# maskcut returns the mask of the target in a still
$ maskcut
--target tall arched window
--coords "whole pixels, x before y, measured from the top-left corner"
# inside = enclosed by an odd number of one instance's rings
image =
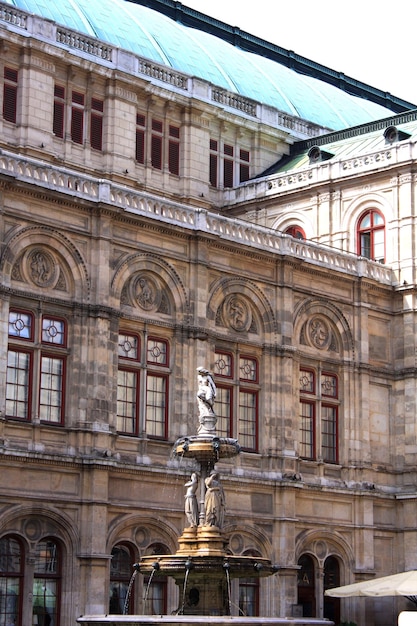
[[[62,560],[60,546],[53,539],[44,539],[37,544],[36,548],[33,585],[33,624],[40,626],[59,626],[59,615],[60,601]]]
[[[338,559],[332,555],[326,558],[324,565],[324,590],[334,588],[340,586],[340,567]],[[327,618],[336,624],[340,623],[340,599],[326,596],[324,598],[324,613],[323,617]]]
[[[378,211],[373,209],[368,211],[362,215],[358,223],[357,230],[357,251],[360,256],[383,263],[385,262],[385,223],[383,215]]]
[[[303,617],[316,617],[315,585],[315,568],[313,559],[308,555],[302,555],[297,562],[300,567],[298,574],[298,604],[302,606],[303,612]]]
[[[144,598],[144,613],[150,615],[162,615],[167,613],[167,577],[158,575],[151,577],[145,577],[144,580],[145,589]],[[161,543],[154,543],[147,547],[145,555],[169,554],[168,547]]]
[[[0,619],[2,624],[12,624],[16,626],[21,626],[22,622],[21,610],[24,557],[22,546],[18,540],[12,537],[4,537],[0,542]]]
[[[118,544],[112,549],[111,556],[110,570],[109,607],[109,613],[113,615],[134,614],[134,601],[133,584],[129,598],[128,596],[129,586],[133,571],[134,558],[133,553],[129,546],[122,544]]]
[[[259,578],[245,578],[243,579],[239,579],[239,613],[244,616],[253,617],[259,615]],[[243,556],[262,557],[256,550],[248,550],[243,552]]]

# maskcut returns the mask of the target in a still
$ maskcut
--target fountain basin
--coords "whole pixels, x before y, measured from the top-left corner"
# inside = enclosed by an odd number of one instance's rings
[[[153,573],[155,577],[168,575],[178,581],[183,581],[188,570],[190,579],[201,576],[218,579],[226,576],[227,570],[230,579],[241,578],[257,578],[270,576],[278,571],[278,567],[272,565],[268,559],[246,556],[239,556],[229,555],[217,556],[205,555],[188,557],[177,555],[157,555],[142,557],[138,569],[142,574],[149,575]]]
[[[127,616],[114,615],[90,616],[86,615],[77,619],[77,622],[86,626],[155,626],[159,625],[164,626],[175,626],[180,624],[184,626],[275,626],[283,625],[288,626],[334,626],[334,622],[325,619],[315,618],[301,618],[255,617],[221,616],[194,616],[174,615],[148,616],[144,615],[138,616],[133,615]]]
[[[174,445],[174,454],[179,457],[192,458],[201,463],[207,463],[211,466],[221,459],[227,458],[231,458],[238,455],[240,451],[240,445],[236,439],[224,437],[219,437],[211,435],[198,435],[179,438]]]

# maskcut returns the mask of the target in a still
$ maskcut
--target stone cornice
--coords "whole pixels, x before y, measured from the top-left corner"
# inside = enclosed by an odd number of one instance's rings
[[[0,174],[17,184],[25,183],[38,189],[44,189],[46,193],[59,193],[72,202],[89,203],[93,206],[111,207],[113,211],[117,209],[132,217],[151,219],[163,226],[191,232],[200,232],[204,235],[214,237],[234,245],[245,246],[270,254],[291,257],[306,263],[353,276],[365,278],[388,285],[394,285],[395,277],[391,268],[355,255],[309,241],[298,240],[272,229],[234,218],[213,213],[155,195],[114,183],[109,180],[95,178],[61,166],[53,167],[48,163],[0,149]]]

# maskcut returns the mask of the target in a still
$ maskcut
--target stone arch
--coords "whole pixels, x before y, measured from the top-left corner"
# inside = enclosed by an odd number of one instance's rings
[[[139,553],[143,554],[147,547],[154,543],[163,543],[170,549],[172,554],[176,551],[178,543],[178,529],[172,525],[164,521],[156,520],[150,517],[136,516],[129,515],[114,521],[110,528],[107,543],[107,550],[110,554],[112,548],[116,543],[125,542],[135,545]]]
[[[338,351],[342,359],[354,358],[355,351],[353,336],[348,321],[340,309],[332,303],[324,299],[308,299],[299,303],[294,312],[294,332],[295,342],[298,346],[301,341],[303,330],[308,320],[323,320],[324,324],[329,324],[329,329],[334,333],[335,339],[338,343],[339,347]],[[331,349],[332,346],[323,341],[323,349]],[[320,343],[313,348],[320,347]]]
[[[272,547],[271,542],[267,536],[257,527],[239,524],[227,524],[224,530],[229,540],[229,548],[232,553],[236,555],[243,554],[245,551],[252,550],[259,552],[262,558],[271,559],[272,553]]]
[[[189,313],[189,301],[185,287],[181,278],[175,269],[163,259],[156,255],[149,253],[138,253],[129,256],[121,261],[116,268],[111,283],[111,291],[117,307],[121,304],[123,291],[136,274],[136,277],[141,273],[148,276],[158,284],[164,287],[171,305],[170,316],[176,318],[185,318]]]
[[[50,253],[53,259],[59,259],[64,275],[68,282],[67,291],[70,297],[80,302],[89,300],[90,292],[90,282],[86,265],[81,253],[68,237],[56,230],[45,226],[31,226],[18,230],[14,230],[6,237],[4,249],[0,259],[0,271],[4,278],[5,286],[11,287],[13,269],[18,260],[22,258],[25,253],[31,249],[40,248]],[[31,285],[31,291],[44,293],[46,287]]]
[[[371,192],[367,192],[360,196],[353,199],[345,208],[342,217],[342,232],[346,232],[347,236],[347,250],[356,254],[356,227],[360,216],[368,210],[375,209],[379,210],[384,216],[386,225],[394,219],[394,209],[385,196],[379,193]]]
[[[262,336],[274,334],[277,332],[277,321],[270,303],[267,298],[257,285],[245,278],[235,277],[220,278],[211,287],[209,300],[207,306],[207,319],[213,324],[222,317],[222,308],[229,298],[234,296],[238,296],[248,303],[258,328],[256,330],[258,334]],[[249,324],[240,331],[248,333],[256,329],[251,328],[250,328]],[[240,332],[236,328],[232,328],[232,331]]]
[[[322,569],[326,559],[330,556],[334,556],[339,559],[342,565],[341,571],[350,571],[354,568],[355,558],[351,547],[346,539],[335,531],[311,530],[302,531],[296,538],[295,547],[295,562],[297,563],[300,557],[304,554],[309,554]]]
[[[309,218],[301,211],[290,210],[292,211],[286,212],[274,221],[272,225],[272,228],[283,233],[290,227],[297,226],[303,230],[306,236],[307,240],[314,236],[314,232],[315,233],[313,224]]]

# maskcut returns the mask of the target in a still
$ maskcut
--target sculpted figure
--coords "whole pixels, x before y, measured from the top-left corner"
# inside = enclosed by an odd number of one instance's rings
[[[217,420],[213,408],[214,402],[216,395],[216,387],[211,374],[208,370],[202,367],[197,368],[198,374],[198,384],[197,399],[199,411],[199,421],[200,425],[199,432],[203,429],[207,430],[211,430],[215,429],[215,424]]]
[[[189,481],[185,483],[185,487],[187,488],[185,496],[185,513],[190,527],[196,527],[198,524],[198,520],[199,514],[196,493],[198,486],[198,478],[197,473],[193,472]]]
[[[216,470],[212,470],[209,476],[205,480],[206,489],[205,502],[205,525],[210,526],[215,526],[221,529],[223,527],[225,511],[225,498],[223,488],[221,484],[218,472]]]

